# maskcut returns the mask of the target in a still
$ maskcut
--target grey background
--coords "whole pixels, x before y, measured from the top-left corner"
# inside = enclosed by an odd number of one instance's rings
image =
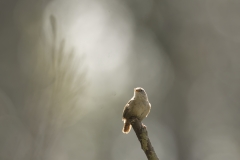
[[[122,112],[124,106],[133,94],[133,88],[140,86],[147,91],[152,107],[151,114],[142,122],[147,126],[150,138],[157,154],[161,160],[240,160],[240,116],[240,53],[240,1],[234,0],[150,0],[146,1],[140,0],[113,1],[107,0],[71,0],[67,1],[59,0],[52,1],[44,0],[35,1],[27,0],[0,0],[0,160],[77,160],[81,159],[92,160],[107,159],[111,160],[146,159],[133,130],[126,136],[121,131],[123,124],[121,120]]]

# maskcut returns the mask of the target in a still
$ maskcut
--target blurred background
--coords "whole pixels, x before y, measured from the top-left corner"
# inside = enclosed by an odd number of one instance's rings
[[[240,44],[240,0],[185,0],[181,1],[173,0],[67,0],[40,0],[36,1],[26,0],[0,0],[0,160],[135,160],[145,160],[146,158],[133,131],[126,135],[121,132],[123,125],[121,120],[123,107],[133,95],[133,88],[142,86],[147,92],[152,108],[151,113],[143,122],[147,127],[151,141],[160,160],[240,160],[240,154]]]

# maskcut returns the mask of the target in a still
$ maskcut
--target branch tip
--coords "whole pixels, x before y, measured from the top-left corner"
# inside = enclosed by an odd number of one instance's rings
[[[144,151],[148,159],[149,160],[159,160],[156,154],[148,136],[147,127],[136,117],[131,117],[130,120],[130,122],[136,134],[141,145],[142,150]]]

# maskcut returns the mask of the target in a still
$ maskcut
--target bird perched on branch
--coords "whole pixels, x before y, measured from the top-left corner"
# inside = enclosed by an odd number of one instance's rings
[[[122,132],[126,134],[127,134],[130,132],[131,128],[130,118],[132,117],[136,117],[137,118],[141,121],[146,117],[147,117],[150,111],[151,107],[151,105],[148,100],[147,94],[143,88],[139,87],[138,87],[134,89],[134,95],[129,101],[124,108],[123,112],[123,116],[122,119],[124,122],[124,124]]]

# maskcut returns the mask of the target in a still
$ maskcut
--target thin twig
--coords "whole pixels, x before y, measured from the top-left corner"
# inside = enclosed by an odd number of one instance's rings
[[[159,159],[156,154],[152,145],[151,144],[150,139],[148,137],[148,133],[145,125],[141,123],[138,119],[139,118],[133,117],[130,120],[130,122],[138,138],[138,139],[140,142],[142,149],[145,153],[148,159],[149,160],[159,160]]]

